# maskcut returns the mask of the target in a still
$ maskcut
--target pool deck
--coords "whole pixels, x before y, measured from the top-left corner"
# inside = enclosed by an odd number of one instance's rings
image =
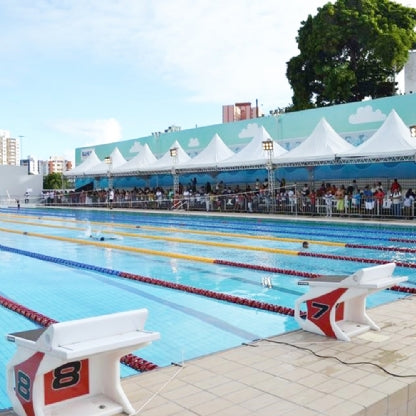
[[[122,385],[137,413],[142,416],[209,416],[213,415],[302,416],[416,416],[416,309],[416,296],[409,297],[369,310],[369,315],[381,328],[380,332],[370,331],[355,337],[349,343],[299,330],[189,361],[179,367],[174,365],[123,379]],[[16,415],[11,411],[0,412],[2,416]]]
[[[406,298],[368,310],[368,315],[380,326],[381,331],[369,331],[353,338],[349,343],[299,330],[263,340],[185,362],[182,367],[174,365],[123,379],[122,385],[137,414],[143,416],[242,416],[246,415],[271,416],[416,416],[416,296],[411,295]],[[16,415],[12,410],[0,412],[1,416]]]
[[[138,414],[145,416],[162,415],[166,416],[181,415],[239,415],[274,416],[278,415],[313,416],[416,416],[416,310],[416,296],[410,296],[404,299],[369,310],[369,315],[381,328],[380,332],[370,331],[344,342],[299,330],[187,362],[181,368],[173,366],[123,380],[123,385],[135,409],[143,408]],[[413,377],[396,377],[381,370],[378,365],[393,374]]]

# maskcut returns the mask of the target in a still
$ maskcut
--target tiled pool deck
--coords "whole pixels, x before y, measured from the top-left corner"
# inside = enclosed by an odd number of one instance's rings
[[[183,367],[171,366],[124,379],[122,385],[139,416],[247,416],[416,416],[416,296],[409,297],[369,310],[369,315],[381,328],[380,332],[370,331],[353,338],[350,342],[343,342],[299,330],[186,362]],[[16,415],[11,411],[0,412],[1,416]]]
[[[416,297],[411,297],[369,310],[369,314],[381,328],[380,332],[370,331],[345,342],[327,338],[300,330],[269,339],[294,345],[279,344],[263,340],[248,346],[243,346],[187,362],[178,374],[178,367],[174,366],[127,379],[122,383],[135,409],[144,408],[138,413],[143,416],[164,415],[240,415],[273,416],[280,415],[303,416],[416,416]],[[344,364],[333,358],[323,358],[296,347],[305,347],[322,356],[336,357],[347,363],[363,363],[355,365]],[[413,375],[413,377],[400,378],[386,373],[376,366],[364,363],[373,363],[396,375]]]
[[[122,384],[138,415],[147,416],[212,416],[242,416],[246,415],[267,416],[416,416],[416,296],[410,296],[396,302],[371,309],[368,314],[381,328],[380,332],[370,331],[354,338],[349,342],[343,342],[299,330],[290,333],[189,361],[182,367],[173,366],[159,369],[123,380]],[[412,375],[404,378],[388,374],[377,366],[397,375]],[[1,416],[14,415],[13,411],[6,411]],[[302,348],[309,348],[313,353]],[[360,363],[355,365],[345,363]]]

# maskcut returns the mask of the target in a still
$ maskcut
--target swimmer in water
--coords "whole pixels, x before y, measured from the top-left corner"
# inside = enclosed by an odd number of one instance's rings
[[[89,237],[92,239],[99,241],[103,241],[105,240],[104,236],[97,234],[91,234]]]
[[[302,244],[302,248],[307,249],[309,248],[309,243],[306,241],[305,240]]]
[[[109,236],[110,237],[104,237],[102,234],[98,233],[93,233],[89,235],[89,239],[90,238],[97,241],[113,240],[117,240],[118,239],[117,237],[113,237]]]

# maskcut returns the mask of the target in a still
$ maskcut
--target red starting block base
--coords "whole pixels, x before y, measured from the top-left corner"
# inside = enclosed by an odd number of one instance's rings
[[[54,324],[46,328],[9,334],[6,339],[16,343],[17,347],[16,353],[7,366],[7,390],[15,412],[20,416],[108,416],[124,412],[131,415],[135,412],[121,386],[120,379],[120,358],[134,350],[141,348],[160,338],[159,333],[145,331],[144,326],[148,313],[146,309],[125,312]]]
[[[396,266],[394,262],[388,264],[361,269],[349,276],[328,276],[306,281],[300,281],[299,285],[306,285],[310,286],[310,291],[298,299],[295,304],[295,318],[302,329],[318,334],[336,338],[345,341],[350,341],[350,337],[358,335],[371,329],[376,330],[381,330],[366,313],[366,297],[373,293],[393,286],[408,279],[405,277],[392,278],[392,275]],[[307,316],[300,316],[300,306],[306,302]]]

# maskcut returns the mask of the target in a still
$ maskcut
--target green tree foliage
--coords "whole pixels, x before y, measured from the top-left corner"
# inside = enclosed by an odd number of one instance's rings
[[[334,4],[328,3],[318,10],[317,16],[309,15],[306,21],[302,22],[298,34],[297,41],[300,54],[292,58],[287,64],[287,77],[293,90],[292,111],[362,100],[365,96],[374,98],[394,95],[397,89],[394,77],[404,66],[408,58],[408,51],[413,48],[416,42],[416,9],[405,7],[390,0],[337,0]]]
[[[63,181],[62,175],[59,173],[51,173],[43,177],[43,189],[62,189]]]

